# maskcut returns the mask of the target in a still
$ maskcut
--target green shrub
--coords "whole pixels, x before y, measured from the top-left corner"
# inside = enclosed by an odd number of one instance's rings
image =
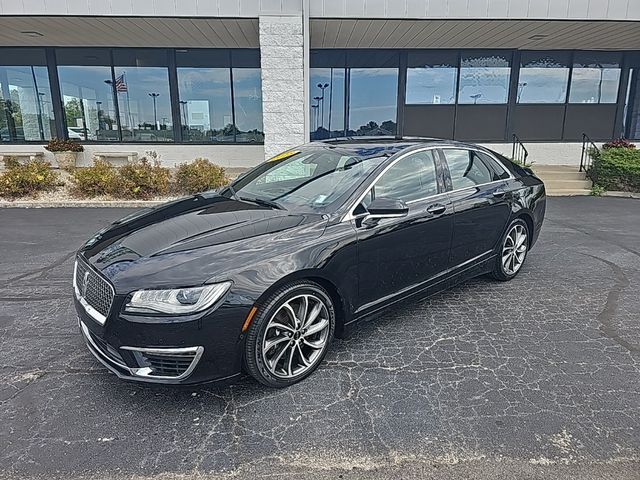
[[[119,187],[119,178],[117,170],[109,161],[95,159],[92,167],[80,168],[76,168],[71,173],[71,191],[72,195],[83,198],[110,195],[117,191]]]
[[[170,170],[161,166],[158,160],[152,162],[144,157],[137,161],[118,168],[118,179],[116,183],[116,188],[111,193],[114,197],[133,199],[148,199],[158,196],[166,195],[169,191],[170,183]]]
[[[4,156],[3,158],[3,162],[6,169],[14,168],[19,166],[21,165],[17,157],[9,156]]]
[[[23,164],[10,159],[5,162],[7,169],[4,173],[0,175],[0,196],[11,199],[27,196],[37,196],[38,193],[55,189],[58,184],[59,175],[51,169],[51,164],[42,160],[32,160]]]
[[[81,144],[75,141],[71,140],[67,140],[55,138],[52,138],[45,147],[48,151],[53,152],[81,152],[85,149]]]
[[[175,181],[175,188],[177,192],[182,193],[193,194],[217,188],[226,185],[229,181],[225,174],[224,168],[214,164],[207,159],[201,158],[197,158],[193,162],[181,164],[177,167]]]
[[[595,154],[592,166],[589,171],[589,176],[595,184],[606,190],[613,191],[621,191],[640,192],[640,151],[634,148],[624,147],[610,147]]]

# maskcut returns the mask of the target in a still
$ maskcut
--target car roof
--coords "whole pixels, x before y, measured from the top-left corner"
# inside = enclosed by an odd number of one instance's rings
[[[438,138],[426,137],[398,137],[366,136],[351,136],[325,139],[312,142],[312,144],[319,145],[328,145],[337,147],[344,151],[348,151],[359,156],[367,157],[374,156],[389,156],[399,152],[413,147],[424,146],[452,145],[466,147],[478,148],[479,146],[467,143],[457,141]]]

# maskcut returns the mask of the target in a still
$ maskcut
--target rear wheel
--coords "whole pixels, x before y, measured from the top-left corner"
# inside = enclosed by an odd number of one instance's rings
[[[316,369],[326,354],[335,330],[335,310],[330,297],[324,288],[312,282],[298,281],[279,289],[270,296],[259,310],[248,332],[245,350],[245,366],[250,375],[263,384],[273,387],[286,387],[304,379]]]
[[[525,261],[529,245],[529,233],[527,225],[522,219],[515,219],[509,226],[502,240],[500,248],[492,274],[493,278],[502,281],[509,281],[517,275]]]

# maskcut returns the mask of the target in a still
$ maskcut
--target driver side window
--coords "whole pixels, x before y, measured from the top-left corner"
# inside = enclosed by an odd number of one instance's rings
[[[377,181],[372,190],[373,197],[378,198],[382,197],[393,198],[409,202],[437,194],[438,192],[436,169],[434,159],[434,150],[423,150],[409,155],[398,161]]]

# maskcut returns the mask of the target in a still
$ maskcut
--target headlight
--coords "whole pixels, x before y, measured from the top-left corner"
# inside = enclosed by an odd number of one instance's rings
[[[212,305],[224,295],[231,286],[231,282],[220,283],[198,287],[169,290],[141,290],[134,292],[129,301],[125,307],[125,312],[139,313],[191,314],[204,310]]]

